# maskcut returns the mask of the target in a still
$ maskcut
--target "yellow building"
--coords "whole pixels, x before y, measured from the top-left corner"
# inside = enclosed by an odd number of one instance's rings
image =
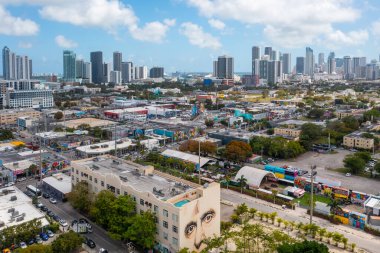
[[[374,148],[374,139],[362,137],[361,135],[362,133],[355,132],[348,135],[344,136],[343,140],[343,144],[345,147],[354,148],[364,149],[371,150]]]
[[[298,139],[300,137],[301,131],[301,130],[293,126],[289,126],[287,127],[278,127],[274,128],[274,134],[277,135],[282,136],[291,137],[295,139]]]
[[[26,108],[24,109],[12,109],[0,110],[0,125],[17,124],[17,118],[22,117],[34,118],[38,118],[41,116],[41,112],[35,110],[30,108]]]
[[[156,247],[162,252],[177,252],[183,248],[187,248],[191,251],[199,252],[205,247],[204,240],[211,237],[220,235],[220,185],[214,182],[203,186],[157,171],[151,166],[144,166],[128,161],[111,156],[106,155],[93,158],[84,159],[72,162],[72,182],[74,185],[81,181],[86,181],[89,185],[90,190],[95,193],[108,189],[116,195],[129,195],[136,201],[136,212],[145,211],[152,211],[155,215],[157,219]]]

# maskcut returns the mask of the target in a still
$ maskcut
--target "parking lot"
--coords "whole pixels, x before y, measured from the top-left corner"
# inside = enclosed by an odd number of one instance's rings
[[[314,152],[308,152],[296,158],[297,159],[280,160],[273,162],[272,165],[281,166],[286,165],[310,171],[311,165],[316,165],[317,176],[337,180],[341,182],[342,186],[350,189],[372,194],[376,194],[380,192],[380,181],[372,179],[357,176],[353,176],[347,177],[343,174],[330,169],[335,169],[344,167],[343,162],[345,156],[352,153],[351,151],[340,149],[336,149],[338,153],[334,154],[322,154]]]

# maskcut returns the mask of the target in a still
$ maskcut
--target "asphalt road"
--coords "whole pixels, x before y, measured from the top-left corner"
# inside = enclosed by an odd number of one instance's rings
[[[106,231],[94,223],[91,222],[93,233],[89,234],[85,234],[83,235],[93,240],[96,244],[96,248],[88,252],[98,252],[100,248],[105,248],[111,253],[123,253],[127,252],[123,245],[120,241],[113,240],[108,236]],[[71,206],[68,202],[64,203],[59,201],[55,204],[50,203],[48,199],[40,198],[39,201],[61,218],[67,221],[68,224],[71,225],[71,223],[74,219],[78,220],[80,218],[87,218],[80,214],[74,209]],[[27,181],[17,183],[16,185],[20,190],[25,191],[27,185],[35,185],[37,180],[25,180]]]
[[[269,213],[276,212],[278,216],[289,221],[308,223],[309,221],[309,215],[306,214],[306,210],[302,208],[296,208],[296,210],[292,210],[288,209],[284,210],[279,206],[274,205],[259,199],[254,198],[246,195],[239,194],[239,193],[224,189],[222,189],[221,194],[221,199],[238,204],[246,203],[248,207],[254,208],[260,211]],[[349,241],[349,243],[355,243],[359,247],[371,253],[378,253],[380,248],[380,241],[378,237],[366,233],[361,230],[357,229],[344,225],[335,225],[326,220],[317,217],[313,217],[313,222],[319,226],[325,228],[329,231],[338,232],[344,235]],[[231,211],[230,216],[232,213],[231,208],[224,205],[222,205],[222,209],[227,208],[227,210]],[[226,211],[222,210],[222,213],[224,216],[228,215]]]

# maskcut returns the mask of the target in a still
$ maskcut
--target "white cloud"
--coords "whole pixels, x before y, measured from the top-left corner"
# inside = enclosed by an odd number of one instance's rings
[[[76,42],[66,38],[62,35],[59,35],[55,37],[55,41],[58,46],[64,48],[74,48],[78,46],[78,44]]]
[[[143,41],[147,41],[157,43],[161,43],[164,39],[170,27],[175,25],[175,20],[173,19],[165,19],[162,23],[157,21],[155,22],[146,23],[144,27],[140,28],[135,25],[129,28],[132,37],[138,40]]]
[[[200,14],[210,19],[233,20],[238,21],[246,25],[262,25],[264,34],[274,43],[286,47],[296,47],[301,45],[314,43],[327,36],[331,32],[336,33],[333,24],[340,23],[352,22],[360,18],[360,11],[352,6],[352,0],[321,1],[319,0],[290,0],[286,1],[270,0],[263,1],[241,0],[186,0],[189,5],[197,8]],[[355,37],[355,35],[347,35],[351,37]],[[342,40],[344,36],[339,36]],[[351,41],[345,38],[346,41]]]
[[[19,42],[18,46],[21,48],[23,48],[27,49],[32,48],[33,44],[32,46],[32,43],[28,42]]]
[[[377,21],[372,23],[371,30],[372,34],[377,37],[380,37],[380,20]]]
[[[0,34],[4,35],[17,36],[29,36],[38,34],[39,28],[38,24],[33,21],[29,19],[24,19],[17,17],[12,16],[11,14],[0,5],[0,18],[1,22],[0,27]]]
[[[208,22],[210,26],[214,28],[219,30],[223,30],[225,27],[226,26],[225,23],[217,19],[209,19]]]
[[[369,36],[368,31],[364,30],[352,31],[345,33],[339,30],[335,30],[327,34],[326,38],[326,42],[335,45],[337,45],[341,44],[350,46],[351,45],[358,45],[363,44],[368,40]]]
[[[191,44],[197,46],[201,48],[205,48],[218,49],[222,46],[219,40],[215,37],[210,34],[203,31],[203,28],[195,24],[190,22],[186,22],[181,25],[180,33],[187,37],[190,43]]]
[[[144,24],[139,24],[139,19],[135,14],[131,6],[126,4],[119,0],[0,0],[0,4],[13,5],[18,5],[25,4],[39,6],[39,13],[42,18],[54,21],[85,27],[95,27],[100,28],[116,36],[116,38],[119,30],[125,31],[129,31],[132,37],[139,40],[146,41],[159,42],[163,40],[169,28],[174,25],[175,20],[165,20],[162,22],[156,21]]]

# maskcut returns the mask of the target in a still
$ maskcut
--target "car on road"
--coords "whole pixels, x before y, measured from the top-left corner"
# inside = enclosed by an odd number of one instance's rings
[[[50,197],[50,195],[49,194],[44,192],[42,195],[45,199],[49,199]]]
[[[64,219],[60,219],[62,220],[59,220],[60,225],[63,227],[69,226],[68,225],[68,224]]]
[[[55,215],[52,217],[54,221],[55,220],[57,222],[59,222],[61,220],[59,216],[57,215]]]
[[[50,198],[49,200],[52,204],[56,204],[57,202],[58,201],[54,198]]]
[[[55,234],[50,230],[47,230],[46,234],[47,232],[47,235],[51,238],[52,236],[53,238]]]
[[[345,176],[347,177],[351,177],[351,173],[346,173]]]
[[[50,209],[47,213],[47,214],[49,217],[53,217],[55,215]]]
[[[6,187],[14,186],[16,184],[14,182],[10,182],[4,185]]]
[[[27,248],[27,244],[24,242],[20,242],[20,248],[24,249]]]
[[[41,232],[40,237],[43,241],[47,241],[49,238],[49,236],[47,234],[43,233],[42,234]]]
[[[88,221],[84,218],[80,218],[79,221],[79,223],[83,224],[84,223],[88,223]]]
[[[40,209],[44,212],[48,212],[49,210],[46,206],[42,206]]]
[[[85,241],[86,245],[92,249],[96,247],[96,245],[94,241],[86,237],[85,236]]]
[[[42,208],[44,205],[42,203],[38,202],[36,205],[37,208]]]

